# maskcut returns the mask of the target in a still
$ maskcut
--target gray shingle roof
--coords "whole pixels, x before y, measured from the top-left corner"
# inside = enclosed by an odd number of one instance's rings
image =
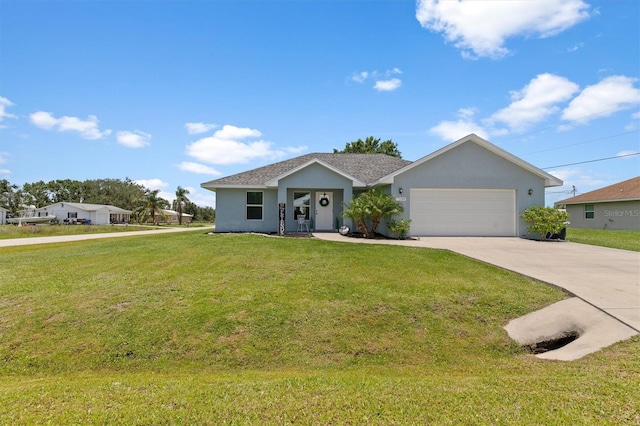
[[[365,183],[370,184],[387,175],[412,163],[410,161],[382,154],[344,154],[322,153],[311,153],[229,176],[207,182],[200,185],[206,188],[215,188],[221,186],[263,186],[267,182],[285,174],[313,160],[319,160]]]

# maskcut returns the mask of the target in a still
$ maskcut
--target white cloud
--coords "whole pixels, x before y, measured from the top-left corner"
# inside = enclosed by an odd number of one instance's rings
[[[184,124],[188,134],[198,134],[205,133],[219,126],[213,123],[191,122]]]
[[[616,157],[624,157],[628,158],[638,154],[639,152],[636,150],[625,150],[618,152],[616,155]]]
[[[399,88],[402,84],[401,80],[396,78],[393,78],[389,80],[380,80],[375,82],[374,89],[380,91],[393,91]]]
[[[213,168],[199,163],[193,162],[181,162],[178,166],[181,170],[199,174],[213,175],[216,176],[223,174],[217,170]]]
[[[515,131],[524,131],[532,125],[538,123],[559,110],[558,103],[566,101],[579,90],[579,86],[566,78],[546,73],[537,76],[528,83],[521,91],[511,91],[512,103],[507,107],[500,110],[493,114],[489,120],[491,123],[498,122],[503,122]]]
[[[353,74],[352,79],[354,81],[359,82],[357,83],[362,83],[368,78],[369,74],[367,71],[361,71],[363,72],[355,73]]]
[[[455,141],[471,133],[474,133],[483,138],[487,138],[487,131],[480,125],[474,121],[474,117],[476,110],[472,108],[463,108],[458,111],[458,115],[459,119],[456,121],[444,121],[435,126],[430,129],[430,133],[440,136],[443,140],[450,141]]]
[[[575,25],[589,17],[589,6],[581,0],[559,0],[479,1],[463,0],[459,1],[441,0],[418,0],[416,17],[422,26],[430,31],[442,33],[445,39],[463,51],[465,57],[480,57],[501,58],[510,52],[504,45],[508,38],[535,36],[542,38],[557,34]]]
[[[205,190],[202,193],[194,189],[189,188],[190,193],[188,197],[190,201],[199,206],[209,207],[216,208],[216,193],[211,191]]]
[[[162,190],[166,189],[169,185],[167,182],[161,181],[163,180],[156,178],[152,178],[154,179],[141,179],[135,180],[135,183],[139,184],[150,190]]]
[[[70,131],[78,132],[83,139],[94,140],[103,138],[111,134],[111,130],[100,131],[98,125],[98,121],[97,117],[90,114],[86,120],[82,120],[76,117],[68,116],[63,116],[59,118],[55,118],[50,112],[39,111],[30,115],[30,121],[36,126],[47,130]]]
[[[567,52],[575,52],[584,47],[584,43],[580,42],[581,43],[576,43],[575,45],[570,48],[567,49]]]
[[[9,155],[9,153],[0,151],[0,164],[3,164],[7,162],[6,157],[10,156]]]
[[[202,162],[212,164],[219,164],[223,165],[236,164],[243,164],[255,159],[273,159],[282,157],[292,150],[296,150],[300,148],[287,148],[279,150],[274,150],[271,142],[262,140],[246,141],[246,139],[251,139],[258,138],[262,136],[261,132],[257,130],[248,128],[241,128],[230,125],[224,125],[221,129],[217,131],[211,136],[200,139],[186,146],[186,154]]]
[[[0,97],[0,122],[1,122],[6,118],[16,118],[16,116],[7,112],[6,113],[6,108],[14,105],[10,100],[4,97]]]
[[[371,79],[376,80],[373,89],[380,91],[392,91],[397,89],[401,86],[402,82],[399,78],[392,78],[393,75],[402,74],[401,68],[395,67],[384,72],[372,71],[365,71],[354,73],[351,77],[352,80],[358,83],[364,83],[366,80]]]
[[[633,86],[637,79],[624,76],[611,76],[604,79],[598,83],[587,87],[576,97],[572,100],[567,108],[563,111],[562,118],[569,121],[576,121],[582,124],[585,124],[594,119],[609,116],[618,111],[624,109],[628,109],[640,104],[640,89]]]
[[[0,169],[0,175],[10,175],[11,173],[12,172],[8,169]]]
[[[150,145],[151,135],[138,130],[132,131],[121,131],[117,133],[117,142],[122,145],[129,148],[141,148]]]

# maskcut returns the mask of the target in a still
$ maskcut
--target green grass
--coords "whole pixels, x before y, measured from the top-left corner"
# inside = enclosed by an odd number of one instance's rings
[[[445,251],[379,245],[349,244],[294,238],[272,238],[249,235],[208,235],[196,232],[0,249],[0,423],[13,424],[167,424],[633,424],[640,421],[638,337],[570,363],[537,360],[509,339],[502,327],[510,320],[564,298],[565,293],[524,277]]]
[[[177,225],[179,224],[168,225],[164,224],[159,226],[139,225],[129,225],[125,226],[121,225],[34,225],[27,226],[5,225],[0,225],[0,239],[27,238],[35,237],[58,236],[85,234],[107,233],[120,232],[141,231],[159,229],[170,227],[191,227],[196,228],[206,226],[213,226],[213,224],[205,223],[194,223],[187,225]]]
[[[567,240],[572,242],[634,251],[640,251],[640,231],[634,230],[614,230],[592,229],[581,229],[567,228]]]

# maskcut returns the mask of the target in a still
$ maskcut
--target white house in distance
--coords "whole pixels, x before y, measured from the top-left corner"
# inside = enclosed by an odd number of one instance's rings
[[[2,207],[0,207],[0,225],[2,225],[6,224],[6,218],[8,210]]]
[[[176,211],[167,209],[162,209],[162,214],[156,214],[156,221],[159,223],[164,223],[175,224],[179,223],[178,217],[178,213]],[[193,215],[188,214],[186,213],[182,213],[182,223],[185,224],[191,223],[193,219]]]
[[[620,230],[640,230],[640,176],[605,187],[556,202],[555,206],[566,206],[566,210],[570,215],[569,219],[571,228],[607,229]]]
[[[110,205],[80,203],[61,202],[42,207],[35,210],[37,216],[55,215],[60,222],[72,224],[80,223],[106,225],[116,223],[129,223],[131,218],[131,211]]]

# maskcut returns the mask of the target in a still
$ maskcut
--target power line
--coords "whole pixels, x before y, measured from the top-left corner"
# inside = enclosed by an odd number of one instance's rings
[[[629,153],[631,154],[619,155],[617,156],[604,158],[573,163],[560,165],[552,166],[541,168],[543,170],[547,169],[564,167],[569,166],[589,163],[602,161],[621,158],[633,156],[640,155],[640,153]]]
[[[529,153],[527,155],[537,154],[560,149],[573,146],[604,140],[631,134],[640,132],[640,130],[636,130],[632,131],[609,136],[593,139],[582,142],[574,143],[575,144],[564,145],[548,149]]]

